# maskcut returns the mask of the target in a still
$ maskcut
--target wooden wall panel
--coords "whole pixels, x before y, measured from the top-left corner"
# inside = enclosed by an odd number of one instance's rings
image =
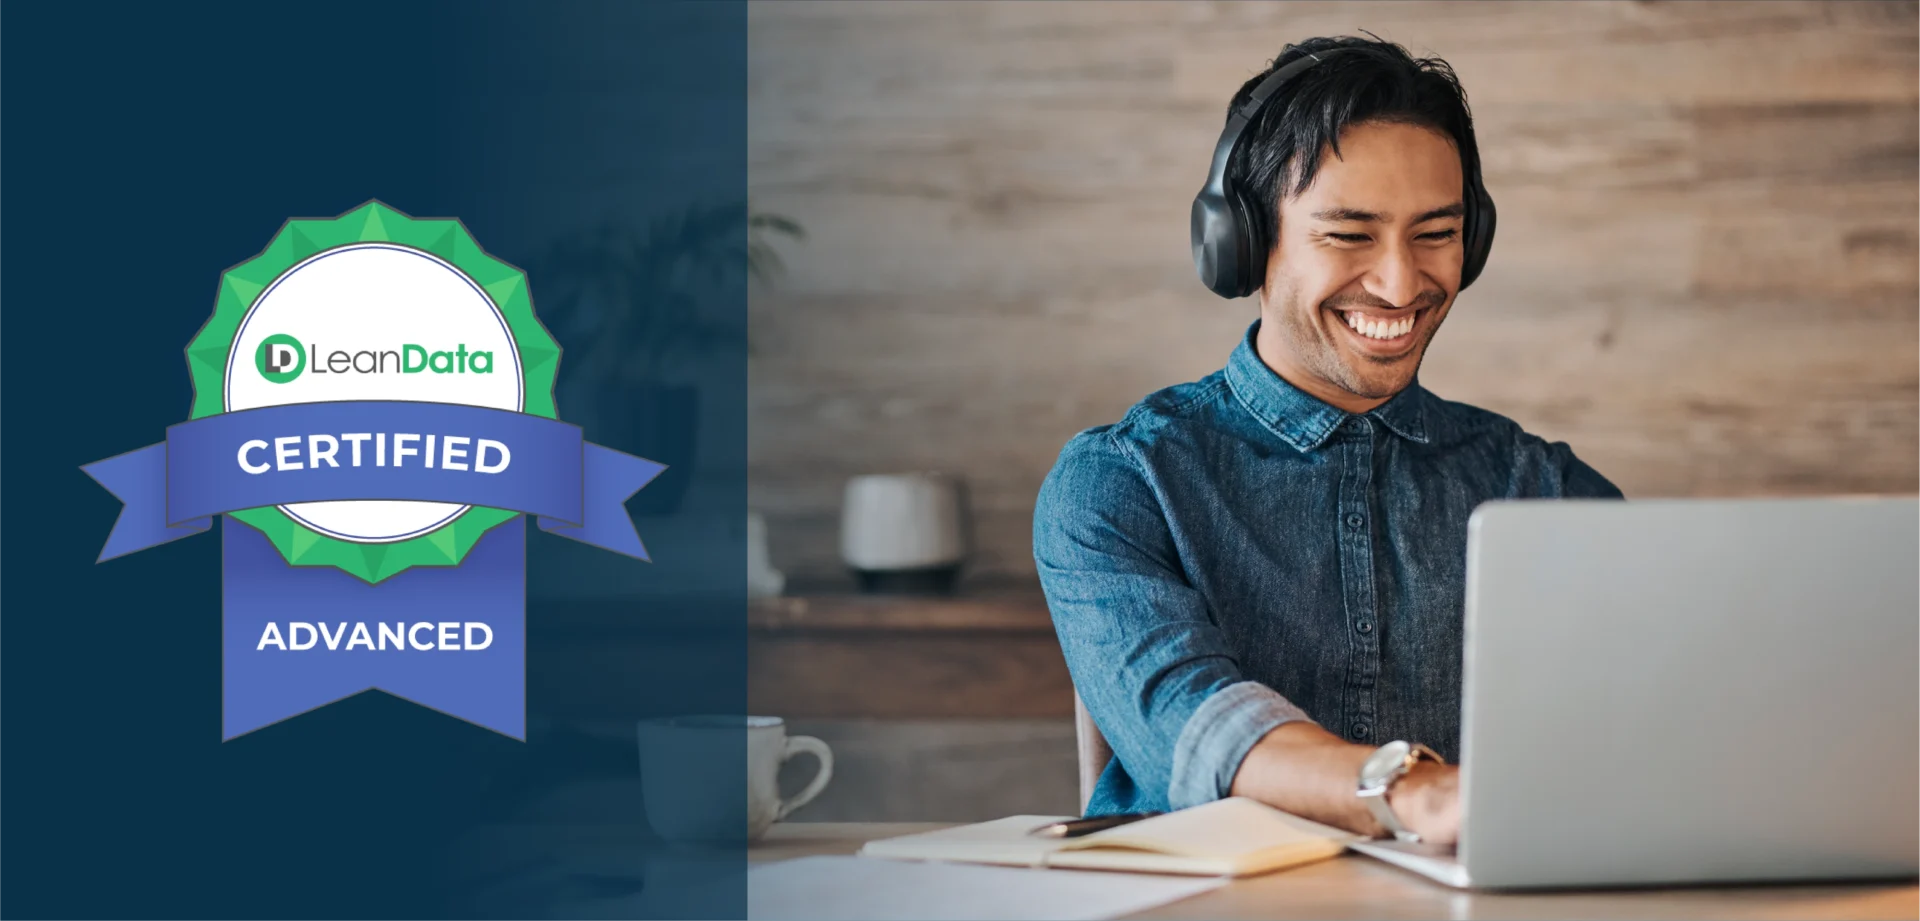
[[[1365,30],[1452,62],[1468,91],[1502,227],[1486,276],[1460,299],[1421,376],[1440,395],[1490,407],[1574,448],[1634,496],[1913,492],[1920,483],[1920,75],[1920,6],[1910,2],[1835,2],[1287,3],[759,3],[750,8],[750,185],[756,206],[800,218],[810,239],[786,248],[789,275],[753,298],[751,502],[769,516],[775,563],[803,582],[837,578],[837,509],[844,478],[859,472],[938,467],[968,478],[977,515],[973,579],[1029,578],[1032,497],[1063,442],[1077,430],[1113,420],[1146,392],[1216,370],[1254,314],[1254,303],[1213,299],[1192,277],[1185,215],[1232,91],[1292,39]]]

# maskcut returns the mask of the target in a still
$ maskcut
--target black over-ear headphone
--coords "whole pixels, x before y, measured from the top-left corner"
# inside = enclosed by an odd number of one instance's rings
[[[1311,53],[1278,69],[1254,88],[1243,105],[1231,112],[1215,149],[1206,182],[1192,205],[1190,231],[1193,257],[1200,279],[1209,289],[1226,298],[1241,298],[1259,290],[1265,278],[1268,248],[1257,245],[1249,215],[1253,207],[1270,207],[1267,203],[1253,201],[1226,180],[1227,164],[1239,139],[1270,97],[1292,78],[1325,59],[1343,53],[1342,48],[1315,54]],[[1465,254],[1460,284],[1462,290],[1472,283],[1485,266],[1494,236],[1497,210],[1484,187],[1470,126],[1459,144],[1466,179],[1464,233]]]

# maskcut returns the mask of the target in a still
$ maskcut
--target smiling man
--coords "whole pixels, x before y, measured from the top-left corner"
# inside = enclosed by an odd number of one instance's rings
[[[1495,413],[1438,398],[1417,382],[1420,361],[1490,246],[1491,214],[1474,208],[1478,157],[1465,96],[1449,65],[1373,39],[1321,38],[1293,45],[1233,98],[1217,176],[1244,227],[1238,257],[1195,242],[1203,280],[1228,297],[1257,290],[1261,314],[1218,373],[1150,395],[1117,422],[1075,436],[1042,487],[1035,516],[1035,559],[1075,685],[1116,754],[1098,783],[1089,814],[1181,808],[1236,794],[1366,834],[1406,832],[1450,844],[1460,826],[1457,779],[1466,526],[1474,507],[1492,498],[1621,496],[1617,489],[1560,443],[1548,443]],[[1299,61],[1297,72],[1270,85],[1268,77]]]

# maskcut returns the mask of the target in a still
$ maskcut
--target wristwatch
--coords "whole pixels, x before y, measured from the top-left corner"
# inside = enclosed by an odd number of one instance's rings
[[[1391,809],[1386,796],[1393,784],[1407,773],[1423,757],[1445,765],[1444,759],[1424,744],[1396,740],[1380,746],[1362,766],[1358,781],[1358,795],[1368,806],[1374,818],[1400,841],[1415,843],[1421,842],[1421,835],[1406,828]]]

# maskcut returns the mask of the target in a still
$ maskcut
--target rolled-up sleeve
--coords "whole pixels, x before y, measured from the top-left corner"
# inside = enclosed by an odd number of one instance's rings
[[[1035,509],[1034,544],[1037,567],[1064,654],[1078,692],[1130,778],[1144,791],[1162,792],[1170,808],[1183,808],[1225,797],[1242,760],[1257,741],[1274,727],[1309,716],[1274,690],[1246,679],[1201,595],[1186,581],[1169,524],[1158,498],[1125,447],[1104,430],[1092,430],[1071,441],[1043,485]]]

